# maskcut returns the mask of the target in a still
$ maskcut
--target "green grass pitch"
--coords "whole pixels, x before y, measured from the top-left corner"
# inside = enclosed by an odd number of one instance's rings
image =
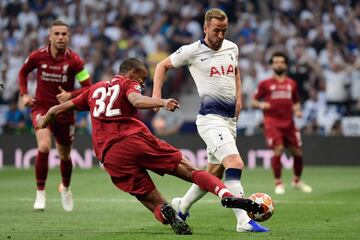
[[[131,196],[116,189],[112,184],[107,174],[99,168],[88,170],[75,169],[73,174],[72,187],[75,204],[75,210],[69,214],[62,210],[57,186],[60,181],[60,174],[58,169],[51,170],[48,177],[47,188],[47,209],[43,212],[34,212],[32,208],[35,193],[33,169],[29,170],[16,170],[12,168],[6,168],[0,171],[0,239],[49,239],[53,240],[60,239],[99,239],[103,240],[112,239],[130,240],[141,239],[202,239],[206,240],[235,239],[277,239],[281,240],[294,239],[360,239],[360,167],[304,167],[304,180],[313,186],[314,192],[310,194],[303,194],[290,188],[291,170],[283,170],[287,193],[282,196],[273,195],[273,181],[270,170],[259,169],[243,171],[242,182],[248,195],[254,192],[264,192],[270,194],[275,202],[275,212],[271,219],[262,224],[271,229],[270,233],[236,233],[235,228],[235,219],[230,209],[223,209],[217,197],[208,194],[193,207],[188,221],[193,229],[193,236],[178,236],[173,233],[169,226],[159,224],[150,212],[146,209]],[[156,175],[152,175],[155,182],[160,190],[169,201],[173,197],[183,195],[190,184],[170,176],[160,177]]]

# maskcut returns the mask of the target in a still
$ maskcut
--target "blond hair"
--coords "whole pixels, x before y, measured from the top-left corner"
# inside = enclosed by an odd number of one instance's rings
[[[227,17],[226,13],[222,10],[217,8],[211,8],[213,9],[209,9],[205,14],[204,24],[205,22],[205,24],[210,22],[211,20],[211,19],[215,18],[222,21],[228,18]]]
[[[51,28],[55,26],[67,26],[65,27],[69,28],[69,25],[61,20],[56,20],[52,22],[51,27]]]

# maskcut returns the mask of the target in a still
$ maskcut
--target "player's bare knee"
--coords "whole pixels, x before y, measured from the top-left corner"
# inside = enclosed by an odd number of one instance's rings
[[[279,146],[275,146],[273,149],[274,153],[274,155],[279,156],[281,156],[284,152],[285,149],[283,145],[277,145]]]
[[[242,169],[244,168],[244,164],[240,156],[241,155],[235,154],[231,155],[230,155],[224,158],[222,162],[225,169],[230,168],[235,168]]]
[[[44,153],[49,153],[50,151],[50,145],[45,143],[39,143],[38,146],[38,150]]]
[[[71,160],[70,153],[71,152],[65,151],[58,151],[58,153],[60,160],[64,161],[68,161]]]

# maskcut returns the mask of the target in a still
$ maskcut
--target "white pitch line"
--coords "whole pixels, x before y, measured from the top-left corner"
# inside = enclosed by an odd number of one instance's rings
[[[330,205],[335,204],[337,205],[348,204],[348,202],[342,201],[327,201],[321,200],[317,201],[313,200],[274,200],[275,204],[294,204],[315,205]],[[111,198],[74,198],[74,202],[82,202],[87,203],[85,202],[93,203],[102,202],[100,203],[109,202],[130,203],[138,203],[138,200],[134,199]],[[31,198],[0,198],[0,202],[31,202],[35,200]],[[209,204],[218,203],[221,201],[211,199],[208,199],[204,200],[200,200],[200,203],[204,203]],[[47,198],[46,200],[50,202],[60,202],[60,199],[56,198]]]

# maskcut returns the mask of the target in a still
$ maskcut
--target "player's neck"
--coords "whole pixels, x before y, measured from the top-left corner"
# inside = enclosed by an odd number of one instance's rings
[[[286,75],[276,75],[275,73],[274,78],[279,82],[284,82],[286,78]]]
[[[213,48],[209,42],[205,37],[204,40],[205,41],[203,41],[206,46],[211,49],[215,51],[220,50],[218,49]]]
[[[63,55],[66,50],[59,50],[54,47],[55,46],[50,46],[50,53],[53,58],[56,59],[58,55]]]

